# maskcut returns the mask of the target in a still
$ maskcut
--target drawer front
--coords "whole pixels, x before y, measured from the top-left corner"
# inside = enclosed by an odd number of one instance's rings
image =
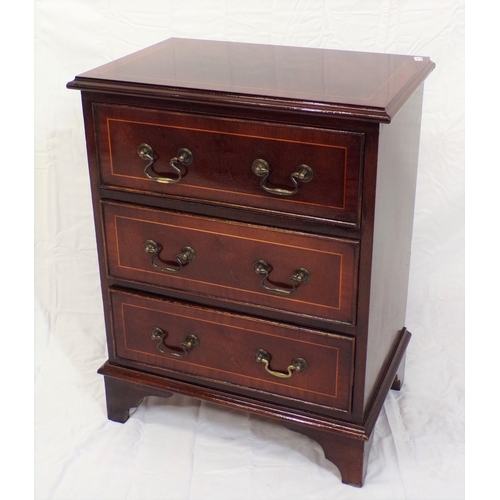
[[[357,281],[358,243],[354,241],[310,235],[153,209],[138,206],[104,202],[103,206],[109,274],[113,277],[215,297],[297,315],[307,315],[326,320],[354,324]],[[264,264],[268,265],[267,273]]]
[[[94,109],[98,130],[98,141],[101,178],[103,185],[234,205],[297,216],[307,216],[356,225],[359,221],[360,173],[364,134],[206,117],[129,107],[97,105]],[[141,159],[137,151],[141,144],[150,145],[154,161],[147,171],[148,175],[164,177],[180,181],[173,183],[164,183],[149,179],[144,171],[150,162],[146,156]],[[187,166],[178,161],[171,162],[181,148],[187,148],[193,155],[191,164]],[[256,160],[263,160],[268,164],[269,174],[267,178],[260,177],[251,169]],[[306,180],[313,173],[309,182],[302,182],[296,175]],[[300,165],[307,165],[311,170],[300,169]],[[277,194],[276,189],[284,190],[285,194]],[[301,172],[306,172],[305,177],[301,177]]]
[[[135,295],[130,293],[111,291],[111,298],[116,356],[120,358],[147,364],[154,367],[187,374],[224,383],[229,390],[232,384],[259,391],[259,396],[276,395],[349,412],[353,365],[354,339],[339,335],[328,335],[312,330],[307,330],[166,300]],[[270,356],[267,367],[272,373],[266,372],[266,363],[257,361],[257,357],[263,350]],[[301,362],[298,369],[289,369],[297,359]],[[291,375],[286,378],[277,375]]]

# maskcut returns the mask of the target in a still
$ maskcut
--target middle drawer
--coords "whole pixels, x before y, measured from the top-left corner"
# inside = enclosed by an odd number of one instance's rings
[[[305,315],[329,321],[355,324],[359,243],[352,240],[312,235],[241,223],[183,214],[168,211],[112,202],[102,202],[106,241],[108,273],[112,277],[214,297],[295,315]]]

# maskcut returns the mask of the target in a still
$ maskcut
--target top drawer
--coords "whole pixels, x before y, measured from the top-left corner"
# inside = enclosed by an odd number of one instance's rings
[[[144,192],[195,199],[265,211],[324,220],[358,226],[360,209],[360,177],[364,134],[227,119],[206,117],[156,110],[101,104],[94,107],[97,130],[101,183],[105,186],[124,188]],[[184,147],[192,153],[192,162],[187,166],[178,160],[178,151]],[[139,147],[144,144],[150,146],[141,157],[138,153]],[[150,162],[150,154],[155,161],[145,170]],[[156,180],[149,179],[146,174],[160,179]],[[267,164],[269,175],[264,172]]]

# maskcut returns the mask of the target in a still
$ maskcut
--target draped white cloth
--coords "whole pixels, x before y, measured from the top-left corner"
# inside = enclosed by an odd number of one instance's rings
[[[198,500],[289,499],[463,499],[464,451],[464,144],[464,6],[462,0],[312,0],[301,2],[291,0],[176,1],[166,0],[36,0],[35,5],[35,205],[36,209],[35,330],[35,498],[66,500]],[[408,349],[405,386],[401,392],[390,392],[377,424],[364,488],[358,489],[341,484],[336,466],[325,460],[320,445],[271,421],[178,396],[165,400],[149,397],[124,425],[106,420],[103,378],[95,373],[107,357],[81,107],[79,93],[64,87],[75,75],[170,37],[197,38],[430,56],[437,68],[426,80],[406,327],[414,334]]]

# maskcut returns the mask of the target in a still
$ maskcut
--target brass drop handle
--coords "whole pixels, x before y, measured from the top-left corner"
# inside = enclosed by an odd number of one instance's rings
[[[196,255],[194,249],[188,246],[183,247],[175,257],[178,264],[176,267],[171,267],[164,264],[159,266],[156,262],[162,249],[161,245],[150,239],[149,239],[144,242],[143,248],[146,253],[151,254],[151,262],[152,266],[164,272],[175,273],[180,273],[188,263],[194,260]]]
[[[179,166],[179,164],[185,167],[191,164],[193,160],[193,155],[188,149],[182,148],[177,151],[177,156],[170,160],[169,165],[173,170],[175,174],[175,177],[167,177],[162,175],[158,175],[154,170],[155,155],[152,147],[145,143],[141,143],[138,149],[138,154],[140,158],[148,162],[144,170],[146,177],[157,182],[170,184],[179,182],[182,177],[182,172]]]
[[[255,349],[255,360],[259,363],[263,363],[266,371],[270,374],[276,377],[281,378],[290,378],[294,372],[300,372],[304,373],[308,368],[308,364],[305,359],[301,358],[294,358],[291,363],[287,368],[287,372],[285,373],[278,371],[273,370],[269,367],[271,360],[271,356],[268,352],[263,349]]]
[[[300,183],[309,183],[313,178],[313,172],[312,168],[305,164],[302,164],[298,166],[295,172],[290,175],[291,180],[295,188],[291,190],[280,188],[272,188],[267,185],[267,180],[270,174],[270,166],[264,159],[256,159],[252,165],[252,170],[255,175],[262,178],[260,185],[267,192],[279,196],[292,196],[298,192],[300,187]]]
[[[187,336],[185,341],[179,345],[181,347],[172,347],[165,344],[165,340],[168,335],[169,334],[158,327],[153,327],[151,331],[151,339],[155,341],[159,341],[157,345],[157,350],[162,353],[172,357],[183,358],[187,357],[190,351],[199,346],[200,342],[197,336],[192,334]]]
[[[261,286],[267,290],[278,294],[290,296],[296,292],[299,285],[307,283],[310,279],[310,274],[308,270],[302,267],[295,270],[293,274],[289,277],[289,281],[291,284],[291,288],[285,288],[280,286],[270,285],[267,284],[269,275],[272,270],[271,266],[265,260],[258,260],[254,262],[254,272],[261,277]]]

